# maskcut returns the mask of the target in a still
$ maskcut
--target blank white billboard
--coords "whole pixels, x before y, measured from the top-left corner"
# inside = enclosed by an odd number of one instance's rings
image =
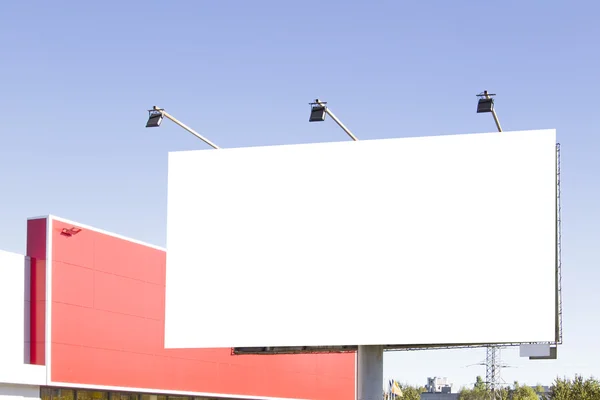
[[[174,348],[481,343],[551,341],[555,340],[556,160],[556,134],[554,130],[509,132],[178,152],[169,154],[165,347]]]

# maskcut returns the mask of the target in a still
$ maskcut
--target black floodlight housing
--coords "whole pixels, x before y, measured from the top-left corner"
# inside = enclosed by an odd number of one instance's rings
[[[149,117],[146,126],[147,128],[152,127],[159,127],[163,119],[163,115],[162,112],[155,110],[149,110]]]
[[[482,113],[493,112],[494,106],[494,102],[493,98],[487,98],[483,97],[479,99],[477,109],[477,113]]]
[[[479,99],[477,109],[477,113],[490,113],[488,112],[494,113],[494,101],[492,97],[493,96],[495,96],[495,94],[490,93],[486,90],[476,96],[480,98]]]
[[[313,103],[309,103],[311,106],[311,113],[310,115],[309,122],[321,122],[325,120],[327,112],[326,111],[326,103],[320,103],[317,102]]]

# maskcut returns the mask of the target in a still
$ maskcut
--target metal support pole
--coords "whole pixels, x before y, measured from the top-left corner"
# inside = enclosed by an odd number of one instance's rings
[[[167,118],[178,125],[204,142],[210,146],[215,149],[219,149],[219,147],[208,139],[204,137],[195,131],[191,128],[181,122],[165,111],[155,106],[154,105],[154,110],[161,113],[163,117]]]
[[[493,108],[492,111],[491,111],[496,125],[499,132],[502,132],[502,129],[498,118],[495,110]],[[490,97],[487,91],[484,91],[484,95],[486,99],[489,99]]]
[[[383,400],[383,346],[379,345],[359,345],[357,352],[357,400]]]
[[[358,139],[338,118],[334,115],[324,103],[317,99],[317,100],[314,101],[325,108],[325,112],[329,115],[352,140],[357,141]]]

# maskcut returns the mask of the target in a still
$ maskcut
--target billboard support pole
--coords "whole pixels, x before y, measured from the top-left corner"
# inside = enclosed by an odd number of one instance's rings
[[[383,400],[383,346],[379,345],[359,345],[357,352],[357,400]]]

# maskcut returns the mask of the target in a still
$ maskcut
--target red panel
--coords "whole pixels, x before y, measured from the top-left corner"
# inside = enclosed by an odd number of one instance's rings
[[[58,261],[53,261],[54,268],[53,269],[53,302],[72,304],[84,307],[92,308],[94,305],[94,273],[93,269],[65,263]]]
[[[31,270],[30,281],[30,364],[45,365],[45,359],[46,339],[45,334],[46,312],[46,257],[47,243],[46,218],[30,220],[27,223],[27,247],[26,254],[30,259]]]
[[[94,307],[97,309],[144,318],[148,318],[160,321],[164,319],[163,312],[159,312],[164,305],[165,286],[146,282],[139,280],[103,272],[95,271],[94,282]],[[138,294],[132,297],[131,293]],[[108,297],[106,293],[112,293]]]
[[[62,228],[72,227],[54,220],[52,230],[53,238],[52,291],[52,381],[56,382],[139,388],[261,396],[337,400],[354,398],[354,354],[260,356],[231,356],[231,349],[164,349],[165,252],[86,229],[70,237],[59,235]]]
[[[163,321],[141,318],[136,318],[126,314],[110,312],[68,304],[53,302],[53,310],[52,314],[53,326],[61,326],[65,328],[53,329],[52,338],[53,343],[59,343],[80,346],[88,346],[92,344],[98,348],[154,355],[162,342]],[[135,338],[139,340],[127,340],[127,339]]]

